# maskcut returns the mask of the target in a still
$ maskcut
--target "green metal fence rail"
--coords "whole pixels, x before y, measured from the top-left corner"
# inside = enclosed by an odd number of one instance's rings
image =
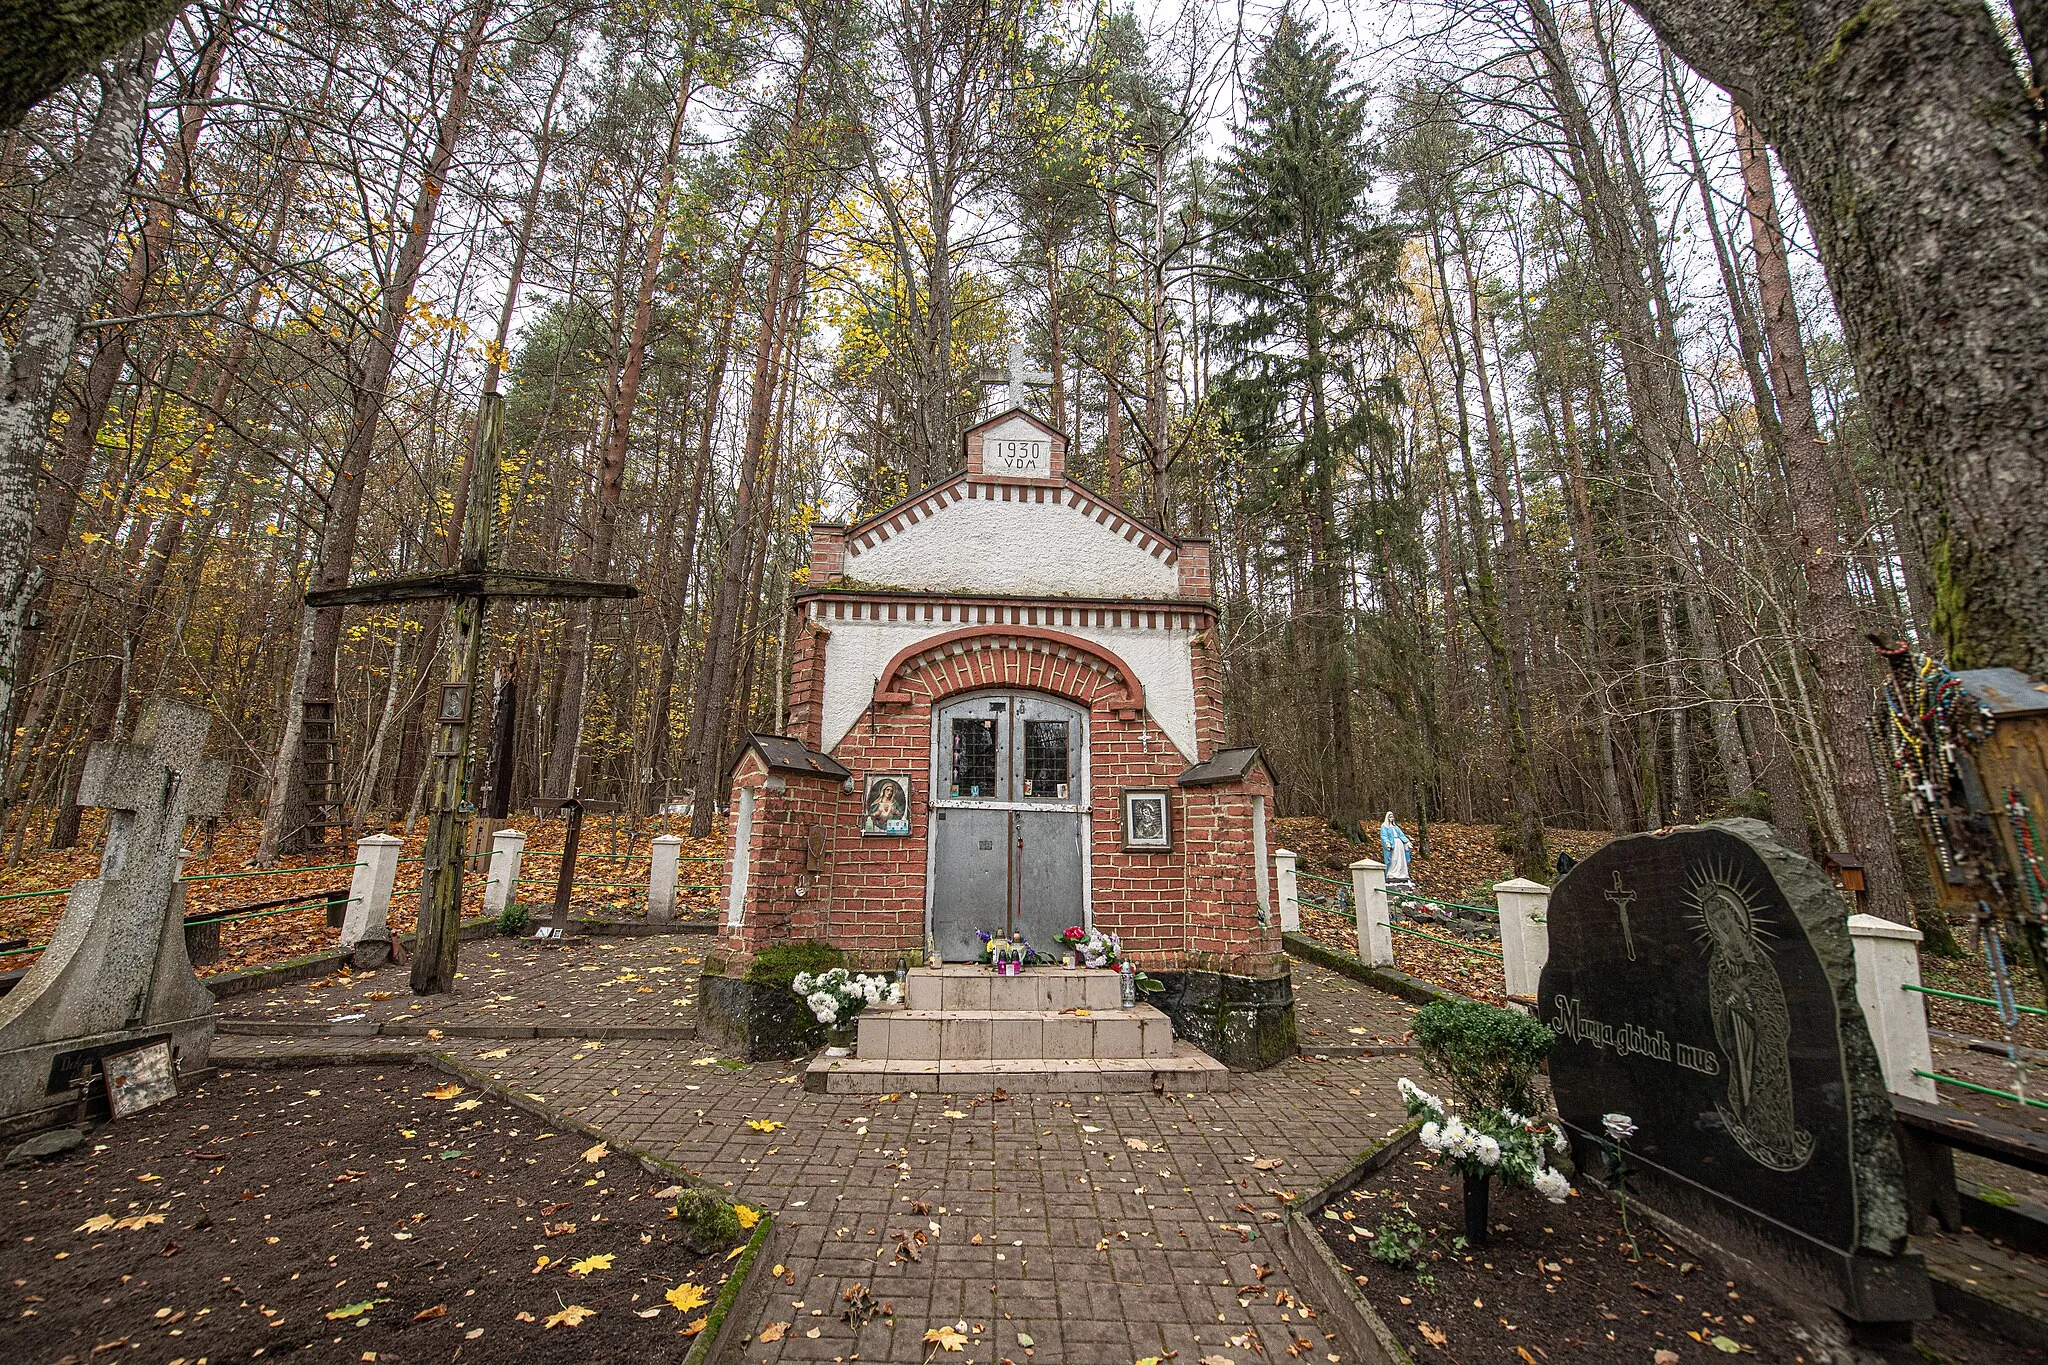
[[[1489,917],[1498,918],[1498,909],[1475,905],[1435,899],[1408,892],[1389,890],[1387,894],[1390,900],[1399,900],[1434,905],[1450,909],[1468,911]]]
[[[1989,1096],[2005,1099],[2031,1106],[2048,1109],[2048,1101],[2022,1096],[2012,1092],[1989,1087],[1943,1074],[1915,1068],[1913,1075]]]
[[[1389,927],[1392,931],[1430,940],[1459,948],[1469,953],[1505,961],[1501,952],[1478,947],[1455,940],[1432,934],[1397,923],[1390,923]]]
[[[0,894],[0,901],[8,901],[33,898],[41,898],[54,896],[67,895],[70,889],[66,887],[57,889]]]
[[[1998,1008],[1998,1002],[1994,999],[1906,983],[1902,983],[1901,990]],[[2015,1003],[2015,1007],[2019,1012],[2039,1016],[2048,1016],[2048,1009]]]
[[[295,873],[352,869],[358,865],[357,860],[347,862],[296,868],[266,869],[240,872],[199,874],[182,876],[177,880],[181,883],[190,883],[287,875]]]
[[[1297,871],[1296,875],[1301,880],[1315,881],[1338,887],[1346,891],[1350,890],[1351,884],[1348,880],[1329,877],[1314,873]]]

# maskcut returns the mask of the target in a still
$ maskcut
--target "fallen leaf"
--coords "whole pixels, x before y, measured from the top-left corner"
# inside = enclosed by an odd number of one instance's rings
[[[457,1111],[464,1111],[476,1109],[481,1106],[481,1101],[476,1099],[467,1099],[459,1102],[452,1107]]]
[[[745,1126],[754,1131],[764,1133],[770,1133],[786,1127],[782,1121],[762,1119],[748,1119]]]
[[[942,1117],[953,1120],[964,1119],[969,1115],[962,1111],[949,1109],[942,1112]]]
[[[752,1230],[758,1223],[761,1215],[759,1211],[744,1204],[734,1204],[733,1209],[740,1227],[744,1230]]]
[[[113,1225],[116,1229],[139,1230],[147,1226],[164,1224],[165,1218],[162,1213],[146,1213],[116,1220]]]
[[[1158,1356],[1149,1356],[1137,1359],[1136,1365],[1162,1365],[1162,1358]]]
[[[1197,1365],[1236,1365],[1234,1359],[1216,1354],[1212,1354],[1199,1358]]]
[[[554,1258],[543,1255],[538,1257],[535,1265],[530,1273],[537,1274],[550,1265],[555,1263]]]
[[[1743,1348],[1739,1343],[1724,1335],[1716,1335],[1708,1339],[1710,1344],[1723,1353],[1732,1354],[1740,1353]]]
[[[659,1316],[659,1310],[656,1308],[649,1308],[635,1311],[635,1316],[644,1319],[649,1319]]]
[[[1655,1353],[1653,1360],[1653,1365],[1679,1365],[1681,1357],[1674,1351],[1659,1348]]]
[[[686,1313],[705,1306],[710,1302],[709,1294],[703,1287],[691,1282],[685,1282],[666,1292],[664,1299],[678,1311]]]
[[[777,1321],[767,1325],[758,1336],[757,1340],[762,1343],[771,1343],[779,1341],[783,1338],[791,1324],[784,1321]]]
[[[424,1093],[425,1097],[443,1101],[453,1099],[462,1094],[465,1090],[461,1085],[449,1082]]]
[[[505,1059],[509,1054],[509,1048],[501,1047],[495,1049],[475,1054],[477,1059],[488,1060]]]
[[[1268,1171],[1276,1169],[1284,1164],[1283,1159],[1261,1158],[1255,1158],[1251,1162],[1257,1170]]]
[[[927,1330],[923,1338],[924,1342],[929,1345],[935,1345],[948,1352],[959,1352],[963,1350],[968,1338],[949,1324],[941,1327]]]
[[[1082,1125],[1081,1131],[1088,1134],[1096,1134],[1102,1131],[1099,1127],[1088,1125]]]
[[[685,1337],[692,1337],[702,1332],[708,1324],[708,1316],[692,1319],[679,1334]]]
[[[581,1305],[567,1305],[559,1312],[549,1316],[544,1322],[544,1330],[563,1325],[574,1327],[578,1326],[587,1318],[595,1315],[597,1310]]]
[[[77,1227],[75,1231],[97,1233],[113,1229],[116,1221],[109,1215],[102,1213],[93,1216]]]
[[[1447,1336],[1443,1333],[1425,1321],[1418,1321],[1416,1325],[1421,1334],[1431,1345],[1441,1348],[1447,1346]]]
[[[608,1146],[605,1142],[601,1141],[582,1153],[582,1159],[588,1162],[595,1163],[602,1160],[610,1152]]]
[[[585,1276],[595,1272],[612,1268],[615,1257],[613,1253],[601,1253],[577,1261],[569,1266],[568,1271],[571,1275]]]
[[[355,1303],[327,1312],[325,1316],[327,1320],[336,1321],[356,1317],[372,1309],[377,1303],[388,1302],[388,1299],[373,1299]]]
[[[447,1310],[445,1304],[437,1304],[414,1314],[412,1321],[417,1322],[440,1318],[446,1315]]]
[[[1021,1346],[1029,1348],[1035,1346],[1035,1340],[1029,1333],[1019,1332],[1016,1337],[1017,1343]],[[1229,1365],[1234,1365],[1234,1362],[1230,1362]]]
[[[1137,1151],[1152,1151],[1151,1145],[1143,1139],[1126,1137],[1124,1141],[1126,1148]]]

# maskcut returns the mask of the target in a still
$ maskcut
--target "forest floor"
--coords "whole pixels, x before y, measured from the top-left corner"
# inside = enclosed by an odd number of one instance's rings
[[[202,828],[189,834],[185,915],[232,914],[252,905],[333,891],[346,896],[354,860],[353,846],[330,845],[311,854],[283,856],[269,869],[254,863],[261,823],[243,820],[220,824],[209,839]],[[663,834],[688,835],[688,817],[599,817],[588,818],[582,835],[573,905],[578,912],[612,915],[645,913],[649,840]],[[98,874],[101,812],[87,810],[74,848],[28,855],[0,872],[0,939],[25,938],[35,947],[47,940],[64,910],[64,895],[33,896],[26,893],[67,891],[74,881]],[[275,907],[221,923],[219,960],[195,968],[201,977],[311,954],[335,945],[324,902],[315,899],[299,907]],[[519,899],[536,909],[551,904],[565,829],[563,820],[526,815],[502,823],[526,833]],[[725,843],[717,834],[684,844],[678,915],[709,914]],[[410,832],[399,826],[388,831],[404,839],[388,917],[393,932],[410,933],[415,925],[425,826]],[[478,857],[465,881],[464,914],[481,914],[486,857]],[[0,958],[0,971],[27,967],[35,954],[24,952]]]

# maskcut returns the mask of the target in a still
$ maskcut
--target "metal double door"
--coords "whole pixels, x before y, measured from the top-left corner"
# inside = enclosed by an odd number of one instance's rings
[[[933,738],[931,910],[935,943],[943,961],[972,961],[981,953],[980,932],[1022,933],[1039,953],[1056,954],[1063,929],[1084,923],[1087,718],[1084,709],[1055,698],[1024,692],[990,692],[950,701],[935,713]]]

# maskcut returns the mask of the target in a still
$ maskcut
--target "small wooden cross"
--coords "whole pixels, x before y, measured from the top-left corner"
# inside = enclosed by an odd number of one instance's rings
[[[447,599],[453,604],[454,650],[437,711],[439,729],[432,755],[434,774],[420,916],[411,973],[412,992],[423,996],[453,991],[460,921],[463,853],[472,806],[467,799],[469,735],[480,668],[482,630],[487,603],[493,598],[582,599],[634,599],[639,592],[630,585],[582,579],[570,575],[501,569],[492,564],[500,466],[504,400],[496,392],[485,392],[479,407],[477,445],[458,565],[454,570],[385,577],[306,595],[308,607],[329,607]]]
[[[537,814],[559,811],[566,812],[566,826],[551,920],[552,937],[559,942],[566,935],[575,867],[579,851],[583,817],[585,813],[601,813],[623,809],[623,802],[584,799],[577,793],[564,798],[543,798],[532,807]]]

